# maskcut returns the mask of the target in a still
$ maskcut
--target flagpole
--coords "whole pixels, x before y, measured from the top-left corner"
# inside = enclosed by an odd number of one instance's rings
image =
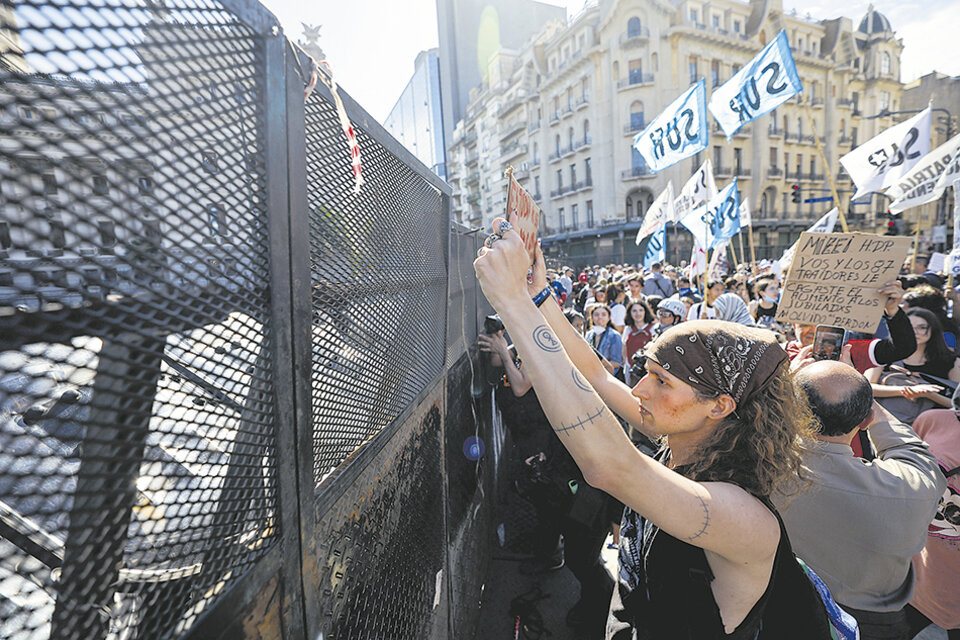
[[[739,264],[739,259],[738,257],[731,239],[728,243],[729,247],[734,259],[735,264]],[[741,253],[742,251],[742,243],[741,245]]]
[[[738,234],[738,241],[740,249],[740,255],[743,259],[744,264],[746,261],[746,254],[744,251],[742,228]]]
[[[757,262],[755,252],[755,247],[752,228],[752,217],[751,220],[751,225],[748,226],[748,238],[751,250],[752,269],[754,277],[756,277],[758,272],[757,267]]]
[[[804,104],[806,114],[813,133],[815,145],[828,179],[834,201],[834,205],[837,207],[842,228],[845,233],[849,232],[844,212],[843,212],[832,172],[824,154],[815,123],[810,112],[809,103]]]
[[[916,226],[913,250],[913,254],[911,262],[911,272],[913,272],[915,268],[918,248],[920,227],[920,223],[919,212]]]

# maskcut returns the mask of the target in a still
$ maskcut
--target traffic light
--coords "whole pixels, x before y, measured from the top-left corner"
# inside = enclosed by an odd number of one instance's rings
[[[798,184],[793,184],[791,188],[792,190],[792,199],[791,197],[793,203],[801,203],[801,186]]]
[[[885,235],[895,236],[896,235],[903,235],[903,219],[896,214],[892,214],[888,209],[887,213],[888,219],[885,232]]]

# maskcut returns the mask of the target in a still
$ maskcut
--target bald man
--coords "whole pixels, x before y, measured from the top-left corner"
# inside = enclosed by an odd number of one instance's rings
[[[837,361],[821,361],[803,366],[795,373],[795,381],[805,394],[821,427],[816,442],[804,447],[803,466],[811,486],[797,495],[774,497],[797,556],[805,560],[821,577],[838,603],[858,620],[862,640],[906,640],[909,634],[903,609],[913,594],[914,574],[910,558],[924,547],[927,529],[946,484],[935,458],[921,439],[873,400],[870,383],[852,367]],[[865,430],[879,455],[870,463],[854,456],[850,444],[859,430]]]

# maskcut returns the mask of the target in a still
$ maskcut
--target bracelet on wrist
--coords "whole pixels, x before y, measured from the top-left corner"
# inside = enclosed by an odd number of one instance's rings
[[[544,302],[549,298],[552,292],[550,287],[548,286],[543,289],[537,294],[533,297],[533,301],[537,307],[541,307]]]

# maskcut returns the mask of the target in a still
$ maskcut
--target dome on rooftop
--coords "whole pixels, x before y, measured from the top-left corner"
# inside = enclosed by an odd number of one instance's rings
[[[867,13],[861,21],[858,28],[858,32],[866,34],[884,33],[893,30],[889,21],[884,15],[874,9],[872,3],[868,9]]]

